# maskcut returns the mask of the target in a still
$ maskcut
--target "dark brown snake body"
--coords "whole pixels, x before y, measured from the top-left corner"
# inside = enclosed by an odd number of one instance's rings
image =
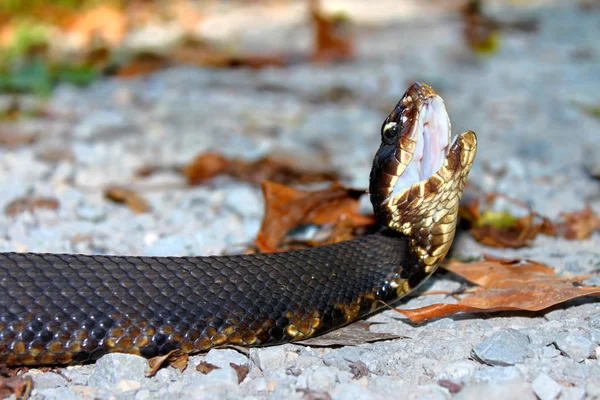
[[[265,254],[206,257],[128,257],[61,254],[0,253],[0,365],[43,365],[79,363],[94,360],[109,352],[125,352],[151,357],[177,349],[190,353],[226,345],[251,346],[276,344],[308,338],[340,327],[377,310],[383,302],[390,303],[410,292],[430,275],[447,253],[453,238],[460,197],[475,154],[476,140],[473,132],[466,132],[443,149],[443,163],[424,179],[410,179],[406,187],[394,188],[405,169],[428,169],[418,159],[424,142],[427,152],[436,147],[437,134],[445,141],[446,128],[441,126],[441,134],[434,128],[447,118],[440,98],[426,85],[418,83],[410,88],[384,123],[381,146],[376,156],[371,174],[370,194],[377,217],[385,227],[380,232],[349,241],[297,251]]]

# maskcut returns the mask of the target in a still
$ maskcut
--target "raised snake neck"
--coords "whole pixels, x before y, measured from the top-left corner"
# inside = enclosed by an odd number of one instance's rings
[[[378,220],[390,229],[348,241],[296,251],[249,255],[204,257],[132,257],[61,254],[0,253],[0,366],[70,364],[92,361],[109,352],[131,353],[151,357],[177,349],[190,353],[226,345],[249,346],[270,345],[305,339],[340,327],[377,310],[383,303],[393,302],[410,292],[430,275],[447,253],[453,238],[460,196],[475,154],[476,140],[472,132],[463,133],[449,148],[444,163],[431,178],[394,192],[394,174],[401,174],[412,159],[417,139],[415,128],[421,112],[439,98],[429,86],[417,83],[408,90],[383,125],[381,146],[376,156],[371,174],[370,194]]]

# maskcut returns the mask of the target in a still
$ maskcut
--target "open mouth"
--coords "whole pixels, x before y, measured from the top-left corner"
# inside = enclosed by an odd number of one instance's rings
[[[438,96],[433,96],[426,101],[419,112],[417,121],[411,136],[416,143],[412,158],[402,173],[398,178],[389,197],[393,197],[412,185],[427,179],[436,173],[442,166],[445,160],[450,147],[451,131],[451,126],[448,114],[442,99]]]

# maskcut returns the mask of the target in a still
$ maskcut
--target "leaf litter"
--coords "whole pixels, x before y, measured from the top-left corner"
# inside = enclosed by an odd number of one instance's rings
[[[566,213],[561,213],[559,221],[553,221],[535,211],[528,205],[517,199],[498,193],[484,193],[479,196],[474,196],[461,204],[459,215],[471,224],[471,234],[476,241],[488,246],[502,248],[517,248],[529,246],[531,241],[539,234],[543,234],[556,237],[560,237],[570,240],[580,240],[589,238],[596,230],[600,230],[600,217],[588,205],[582,210]],[[492,208],[498,199],[503,199],[527,211],[524,217],[517,217],[506,211],[496,211]]]
[[[585,296],[600,296],[600,286],[586,286],[581,282],[590,276],[563,277],[556,275],[552,267],[529,260],[518,260],[487,257],[483,261],[471,263],[465,263],[455,260],[448,262],[443,268],[463,278],[476,286],[475,290],[454,304],[440,303],[414,309],[394,309],[406,316],[413,322],[418,323],[434,318],[449,316],[460,312],[469,313],[507,311],[524,311],[537,312],[573,299]]]

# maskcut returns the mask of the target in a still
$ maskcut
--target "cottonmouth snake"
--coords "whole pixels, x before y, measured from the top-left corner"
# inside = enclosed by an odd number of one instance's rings
[[[185,352],[197,352],[224,345],[252,346],[278,344],[303,339],[335,329],[373,312],[384,302],[393,302],[411,291],[432,273],[448,251],[454,236],[460,197],[476,152],[476,135],[469,130],[450,142],[450,123],[442,99],[427,85],[415,83],[407,91],[383,124],[381,144],[373,162],[369,192],[376,216],[383,227],[379,232],[352,240],[303,250],[266,254],[206,257],[131,257],[64,254],[0,253],[0,366],[70,364],[92,361],[109,352],[126,352],[152,357],[178,348]]]

